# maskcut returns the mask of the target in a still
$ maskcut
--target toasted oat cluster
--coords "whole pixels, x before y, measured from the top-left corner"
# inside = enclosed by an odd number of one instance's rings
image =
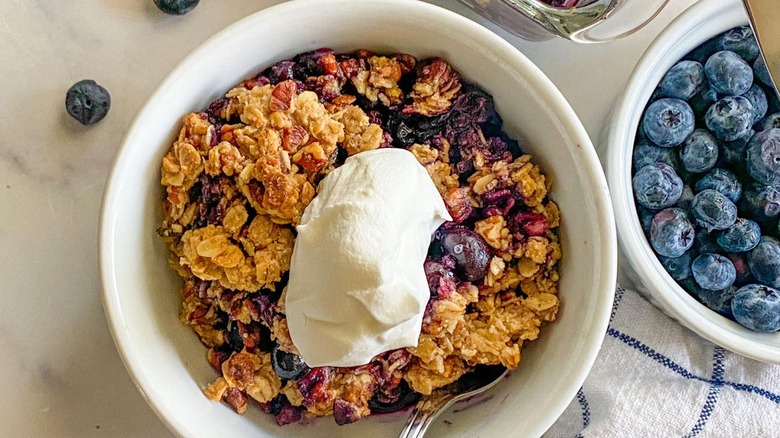
[[[180,134],[161,162],[161,182],[165,190],[163,222],[158,232],[170,250],[170,266],[183,277],[181,320],[193,328],[207,349],[207,359],[220,376],[203,391],[211,400],[223,401],[242,414],[252,398],[281,425],[298,421],[304,416],[334,416],[338,424],[350,423],[371,414],[398,411],[482,365],[498,365],[513,369],[519,365],[523,343],[537,339],[543,323],[555,320],[558,309],[559,208],[548,196],[550,181],[504,130],[490,95],[464,79],[443,59],[418,60],[407,54],[381,56],[365,50],[340,55],[323,48],[276,64],[237,86],[202,112],[184,115]],[[323,177],[355,153],[385,147],[407,148],[428,171],[454,219],[435,232],[424,267],[431,293],[417,347],[389,351],[374,358],[369,364],[355,368],[307,367],[290,339],[285,313],[285,290],[297,225]]]

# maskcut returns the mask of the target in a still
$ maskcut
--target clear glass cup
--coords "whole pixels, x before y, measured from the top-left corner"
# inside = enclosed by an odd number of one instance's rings
[[[539,42],[557,36],[583,43],[594,43],[612,41],[629,35],[641,29],[657,16],[670,0],[560,0],[561,6],[554,6],[541,0],[460,0],[465,4],[508,31],[525,39]]]

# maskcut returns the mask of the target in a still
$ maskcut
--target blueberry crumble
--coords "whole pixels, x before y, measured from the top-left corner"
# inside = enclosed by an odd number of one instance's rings
[[[365,50],[341,54],[321,48],[279,62],[241,83],[201,112],[184,115],[179,136],[162,160],[163,222],[158,232],[170,250],[170,266],[183,277],[181,321],[192,327],[207,348],[207,359],[219,375],[204,391],[208,398],[228,404],[238,413],[245,413],[252,399],[281,425],[316,416],[333,416],[338,424],[348,424],[371,414],[399,411],[482,365],[500,365],[514,370],[520,363],[522,345],[537,338],[543,323],[555,320],[558,309],[558,263],[562,256],[558,233],[561,212],[548,195],[550,181],[504,130],[489,93],[462,78],[443,58],[419,59],[407,54],[381,55]],[[417,347],[390,350],[357,367],[308,367],[291,339],[284,308],[292,254],[303,212],[318,193],[319,182],[352,155],[381,148],[406,148],[427,171],[453,220],[444,223],[434,234],[423,267],[430,292]]]

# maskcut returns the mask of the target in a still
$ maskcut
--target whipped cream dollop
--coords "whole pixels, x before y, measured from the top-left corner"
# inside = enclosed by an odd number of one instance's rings
[[[451,219],[440,195],[427,172],[411,153],[402,149],[388,148],[364,152],[354,155],[323,179],[317,195],[304,212],[293,252],[285,306],[290,336],[309,367],[326,366],[352,367],[367,364],[376,355],[392,349],[417,346],[424,312],[430,295],[423,265],[433,233],[444,222]]]

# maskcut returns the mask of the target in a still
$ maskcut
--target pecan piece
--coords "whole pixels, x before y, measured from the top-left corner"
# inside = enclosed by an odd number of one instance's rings
[[[273,90],[269,108],[272,111],[285,111],[290,109],[292,98],[297,92],[297,86],[295,82],[291,80],[280,82]]]
[[[448,63],[439,58],[435,58],[420,70],[411,95],[414,103],[404,108],[404,114],[420,114],[426,116],[440,115],[449,109],[457,96],[461,88],[461,84],[459,76]]]

